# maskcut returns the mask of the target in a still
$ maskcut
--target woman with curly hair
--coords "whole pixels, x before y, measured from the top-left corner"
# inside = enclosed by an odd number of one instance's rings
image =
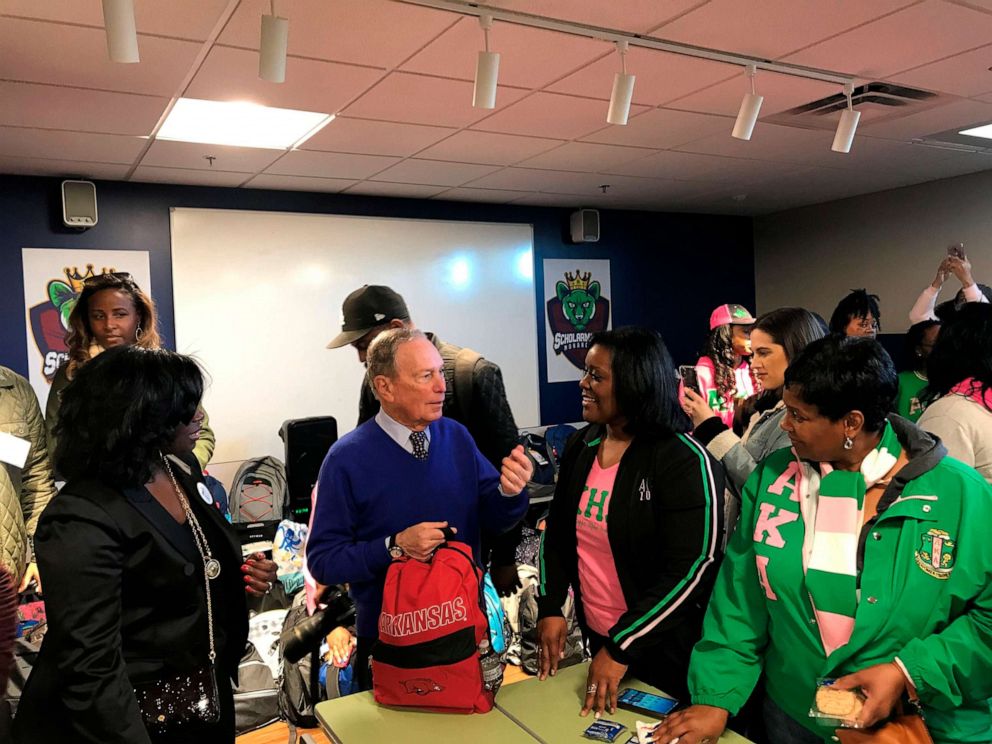
[[[880,316],[879,297],[873,294],[869,294],[865,288],[853,290],[838,303],[831,316],[829,323],[830,332],[846,336],[863,336],[875,338],[880,330]]]
[[[85,364],[105,350],[122,345],[153,349],[160,348],[161,342],[157,327],[155,303],[134,281],[129,273],[121,272],[108,272],[85,279],[81,292],[68,318],[69,328],[65,337],[70,359],[57,370],[50,389],[45,416],[49,453],[55,453],[57,444],[54,432],[58,423],[62,391]],[[201,468],[206,467],[214,450],[215,438],[204,412],[201,432],[194,451]]]
[[[714,413],[729,427],[733,427],[735,406],[755,393],[747,358],[751,353],[749,334],[755,320],[741,304],[726,304],[718,307],[711,314],[709,335],[703,352],[695,366],[699,387],[698,393]]]
[[[192,359],[166,350],[119,345],[82,365],[63,393],[56,460],[68,483],[44,511],[35,535],[35,548],[45,584],[48,633],[17,710],[14,743],[81,742],[108,744],[234,742],[234,713],[231,687],[247,638],[246,594],[263,595],[276,579],[276,564],[258,553],[243,562],[237,538],[223,516],[214,508],[192,451],[201,429],[202,372]]]
[[[927,361],[928,386],[923,393],[927,406],[918,422],[923,429],[939,436],[950,455],[977,469],[988,482],[992,483],[992,305],[985,303],[967,303],[957,312],[952,321],[945,325]]]

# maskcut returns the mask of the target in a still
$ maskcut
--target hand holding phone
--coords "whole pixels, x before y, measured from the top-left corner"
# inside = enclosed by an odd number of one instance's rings
[[[682,379],[684,387],[692,390],[697,394],[701,395],[698,377],[698,373],[695,367],[691,365],[680,365],[678,369],[679,374]]]
[[[960,258],[964,259],[965,255],[964,248],[964,243],[951,243],[947,248],[947,255],[951,257]]]

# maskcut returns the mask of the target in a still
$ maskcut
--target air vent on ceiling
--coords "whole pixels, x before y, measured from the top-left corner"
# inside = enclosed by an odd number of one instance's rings
[[[945,103],[944,97],[936,93],[882,82],[871,82],[854,88],[852,101],[855,108],[862,112],[862,125],[871,122],[902,118]],[[836,126],[837,114],[847,106],[846,97],[840,92],[763,118],[762,121],[793,127],[833,130]]]

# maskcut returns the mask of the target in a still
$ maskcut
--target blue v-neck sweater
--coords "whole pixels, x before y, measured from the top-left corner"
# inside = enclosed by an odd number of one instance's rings
[[[499,476],[491,464],[483,458],[465,427],[452,420],[443,418],[431,424],[428,458],[420,462],[390,438],[372,418],[333,444],[324,461],[317,484],[317,502],[306,552],[309,571],[322,584],[348,583],[357,607],[357,629],[359,637],[376,638],[385,575],[391,560],[386,545],[387,538],[415,524],[428,521],[446,521],[457,530],[456,540],[469,544],[478,559],[481,525],[491,534],[509,530],[523,515],[529,502],[526,493],[510,498],[499,493]]]

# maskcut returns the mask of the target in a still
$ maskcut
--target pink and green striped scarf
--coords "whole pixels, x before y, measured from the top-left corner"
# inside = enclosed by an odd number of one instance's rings
[[[890,424],[886,422],[879,445],[863,459],[860,472],[834,470],[827,462],[814,465],[802,461],[809,496],[817,499],[811,551],[806,567],[806,585],[814,611],[822,643],[827,656],[848,642],[853,631],[858,602],[857,579],[857,546],[863,523],[864,498],[866,491],[885,476],[897,462],[902,448]]]

